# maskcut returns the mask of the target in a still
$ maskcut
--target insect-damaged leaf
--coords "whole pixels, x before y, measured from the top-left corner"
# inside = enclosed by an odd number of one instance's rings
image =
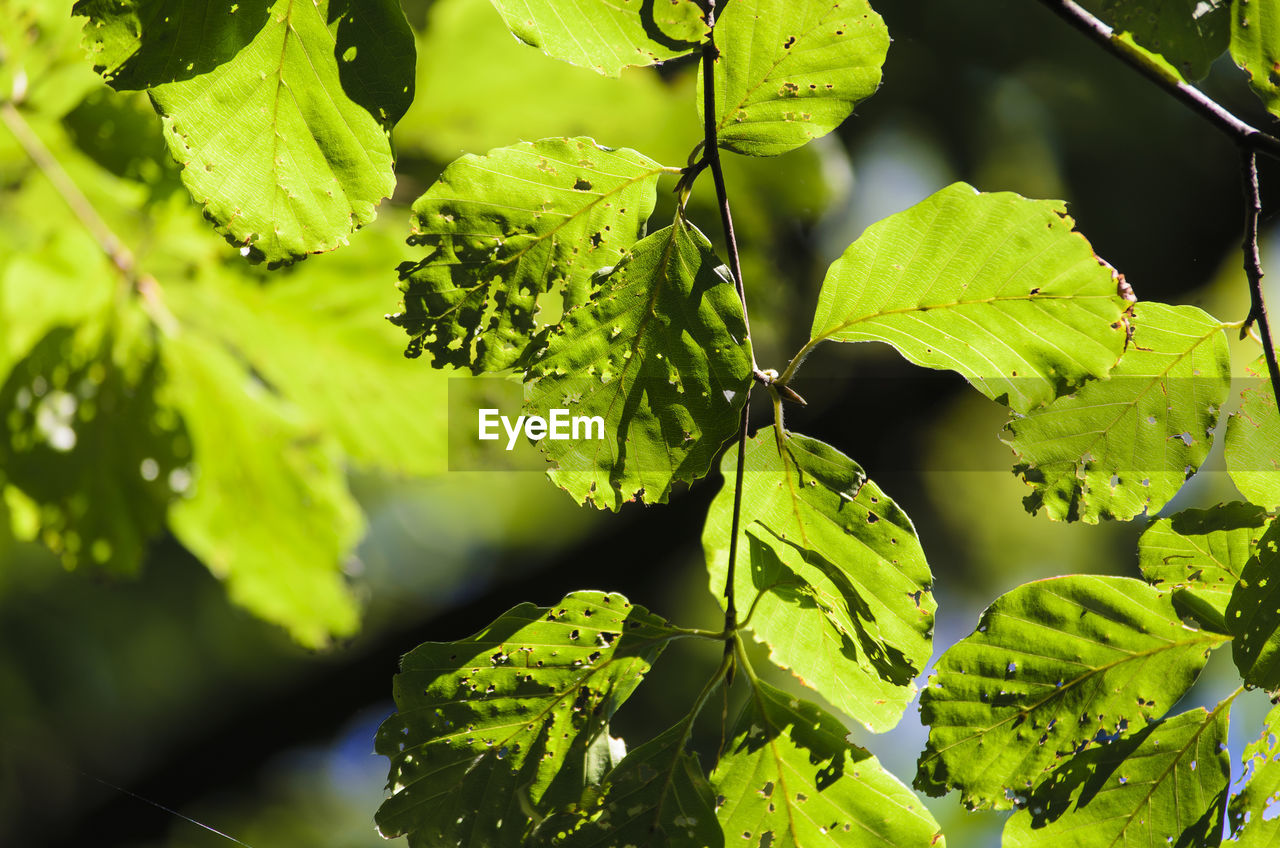
[[[695,0],[532,0],[492,0],[508,27],[519,40],[541,49],[549,56],[614,77],[625,67],[647,65],[684,55],[698,47],[706,30],[701,11]]]
[[[374,219],[376,205],[393,190],[395,180],[389,131],[413,100],[414,37],[396,0],[292,2],[288,0],[241,0],[237,3],[187,0],[79,0],[73,13],[89,17],[84,34],[98,70],[118,90],[147,90],[162,118],[167,148],[183,167],[182,178],[193,196],[228,239],[275,263],[344,245],[351,232]]]
[[[1029,200],[1010,193],[982,194],[963,183],[951,185],[913,207],[869,227],[830,268],[822,287],[811,333],[812,340],[889,342],[916,365],[958,371],[985,395],[1023,413],[1075,388],[1086,380],[1107,376],[1121,354],[1126,334],[1119,320],[1127,304],[1117,293],[1117,280],[1093,253],[1087,241],[1074,230],[1061,202]]]
[[[1219,410],[1229,393],[1231,380],[1226,336],[1219,322],[1195,307],[1143,302],[1134,306],[1132,343],[1107,380],[1086,382],[1075,393],[1009,422],[1004,439],[1022,460],[1014,468],[1035,490],[1023,501],[1032,513],[1043,508],[1052,519],[1095,523],[1104,518],[1127,520],[1145,511],[1154,514],[1169,501],[1204,460],[1211,447]]]
[[[1264,509],[1254,504],[1235,502],[1203,510],[1189,509],[1152,523],[1139,539],[1139,564],[1144,578],[1164,591],[1172,591],[1175,605],[1192,614],[1201,625],[1222,633],[1228,633],[1225,617],[1229,600],[1259,539],[1269,522]]]
[[[607,730],[608,719],[639,683],[671,634],[661,619],[615,594],[577,591],[549,609],[521,603],[472,637],[452,643],[425,643],[405,656],[393,687],[398,711],[379,728],[375,750],[391,759],[389,783],[393,793],[377,813],[377,824],[384,836],[408,835],[410,846],[468,845],[519,846],[537,816],[582,800],[592,746]]]
[[[538,843],[559,848],[609,848],[630,845],[658,848],[723,848],[724,837],[716,819],[714,794],[694,755],[684,752],[692,716],[631,752],[605,776],[598,786],[588,786],[575,812],[551,816],[537,827]]]
[[[755,608],[748,626],[771,647],[772,660],[802,676],[804,682],[841,710],[876,731],[886,731],[897,723],[915,691],[912,682],[929,660],[935,603],[930,592],[932,576],[909,518],[848,458],[830,446],[801,435],[790,433],[780,445],[775,427],[761,431],[747,445],[735,594],[739,613]],[[721,597],[726,577],[737,452],[727,452],[720,471],[727,482],[711,506],[703,536],[712,592]]]
[[[732,0],[716,22],[715,39],[721,55],[714,64],[718,146],[741,154],[772,157],[796,148],[837,128],[852,112],[855,106],[877,90],[890,39],[883,21],[865,0]],[[697,101],[701,117],[704,100],[700,92]]]
[[[589,303],[569,313],[549,339],[545,353],[529,368],[531,410],[545,417],[553,409],[567,409],[570,416],[603,419],[603,437],[557,439],[554,432],[541,441],[543,451],[558,465],[549,475],[578,501],[616,510],[637,496],[645,502],[666,502],[673,483],[705,477],[722,443],[736,431],[753,370],[740,301],[704,235],[678,217],[674,224],[638,242],[599,286]]]
[[[1057,844],[1081,848],[1109,848],[1120,845],[1165,845],[1204,848],[1220,845],[1230,772],[1229,756],[1226,745],[1230,699],[1218,705],[1211,713],[1199,708],[1139,729],[1110,743],[1086,750],[1063,762],[1026,801],[1026,806],[1007,821],[1002,843],[1005,848],[1036,848]]]
[[[966,805],[1009,809],[1013,793],[1024,794],[1063,758],[1089,744],[1163,715],[1192,684],[1205,663],[1209,650],[1225,641],[1225,636],[1185,627],[1168,596],[1135,579],[1077,575],[1027,583],[1000,597],[984,613],[977,630],[944,653],[921,697],[921,721],[931,728],[927,745],[919,760],[916,787],[936,796],[958,788]]]
[[[1249,370],[1258,378],[1258,383],[1243,392],[1241,410],[1229,417],[1224,447],[1226,465],[1233,482],[1250,501],[1272,508],[1280,507],[1280,416],[1277,412],[1275,395],[1266,374],[1268,369],[1260,358]]]
[[[1260,738],[1245,747],[1241,760],[1249,770],[1248,781],[1240,791],[1229,800],[1228,812],[1234,844],[1242,848],[1268,848],[1280,842],[1280,818],[1268,814],[1280,798],[1280,707],[1273,707],[1266,716]]]
[[[545,293],[560,293],[565,311],[587,301],[592,273],[615,263],[639,237],[655,202],[655,186],[663,167],[632,150],[601,148],[589,139],[547,139],[494,150],[483,156],[466,155],[448,166],[437,182],[414,203],[413,241],[430,249],[425,259],[400,266],[403,308],[390,319],[410,334],[409,357],[428,349],[437,366],[467,367],[476,373],[501,370],[523,362],[542,345],[537,317]]]
[[[1230,53],[1234,61],[1246,74],[1255,93],[1273,115],[1280,116],[1280,74],[1275,70],[1280,63],[1280,9],[1273,3],[1261,0],[1230,0]]]
[[[872,845],[918,848],[939,844],[940,830],[924,804],[867,751],[846,741],[847,731],[840,721],[814,704],[796,698],[768,684],[755,682],[727,749],[712,774],[713,790],[725,799],[716,812],[730,844],[800,846],[813,848]]]
[[[1117,34],[1128,33],[1138,45],[1163,57],[1188,79],[1196,80],[1206,76],[1213,61],[1227,49],[1230,38],[1229,0],[1087,0],[1081,4],[1112,26]]]
[[[1273,691],[1280,688],[1280,614],[1275,613],[1280,605],[1280,521],[1272,519],[1255,546],[1232,593],[1226,612],[1227,629],[1233,635],[1232,650],[1235,663],[1246,683]]]

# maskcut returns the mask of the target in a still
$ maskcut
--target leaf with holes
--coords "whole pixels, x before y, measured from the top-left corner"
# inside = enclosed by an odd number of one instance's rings
[[[1170,845],[1200,848],[1220,845],[1230,772],[1229,754],[1226,747],[1230,699],[1208,712],[1198,708],[1145,727],[1108,744],[1082,752],[1062,763],[1027,801],[1027,806],[1007,819],[1002,844],[1006,848],[1039,848],[1056,843],[1081,848],[1101,848],[1120,845]]]
[[[1280,71],[1275,70],[1280,66],[1280,10],[1272,3],[1261,0],[1230,0],[1230,53],[1234,61],[1246,74],[1255,93],[1273,115],[1280,116]]]
[[[1224,444],[1224,451],[1227,468],[1232,480],[1248,500],[1272,508],[1280,507],[1280,426],[1280,416],[1277,412],[1275,394],[1266,376],[1267,372],[1264,361],[1260,359],[1249,368],[1258,381],[1253,386],[1243,392],[1241,409],[1229,417]]]
[[[882,341],[893,345],[909,360],[924,367],[956,370],[987,396],[1024,413],[1078,387],[1087,380],[1105,377],[1120,357],[1126,334],[1119,320],[1127,304],[1117,293],[1117,280],[1110,268],[1095,256],[1060,202],[1028,200],[1010,193],[982,194],[965,184],[954,184],[911,208],[872,225],[831,266],[823,283],[806,353],[819,341]]]
[[[492,0],[510,30],[520,41],[543,50],[548,56],[616,78],[624,67],[649,65],[687,54],[699,46],[706,30],[701,11],[695,0]]]
[[[147,335],[115,327],[103,334],[61,326],[51,329],[9,372],[0,391],[0,406],[8,426],[0,442],[0,466],[7,481],[38,506],[38,538],[70,568],[87,564],[117,574],[137,574],[149,542],[162,531],[169,506],[178,496],[173,482],[189,478],[190,445],[181,421],[156,398],[164,382],[164,369]]]
[[[1246,746],[1243,752],[1242,761],[1248,770],[1248,781],[1241,790],[1230,799],[1228,813],[1234,844],[1244,848],[1268,848],[1280,842],[1280,818],[1271,814],[1280,798],[1280,707],[1273,707],[1265,718],[1260,738]]]
[[[1152,523],[1139,539],[1139,563],[1144,579],[1165,591],[1172,591],[1175,605],[1193,615],[1200,624],[1221,633],[1228,633],[1225,617],[1229,600],[1251,555],[1269,520],[1264,509],[1253,504],[1235,502],[1203,510],[1189,509]]]
[[[835,130],[852,112],[856,105],[872,95],[879,86],[890,39],[882,19],[865,0],[733,0],[716,22],[715,41],[721,55],[714,65],[718,146],[745,155],[776,156]],[[703,113],[702,93],[697,96],[700,117]],[[699,92],[704,82],[699,76]]]
[[[1232,593],[1226,612],[1227,628],[1234,637],[1232,647],[1235,663],[1246,683],[1273,691],[1280,689],[1280,615],[1276,611],[1280,606],[1280,526],[1280,520],[1272,519],[1259,539]]]
[[[685,752],[692,716],[631,752],[595,786],[588,786],[575,811],[552,816],[535,828],[542,842],[555,848],[605,848],[609,846],[697,846],[701,848],[723,848],[724,838],[716,819],[714,794],[695,756]]]
[[[710,778],[715,791],[725,799],[716,812],[728,841],[749,846],[808,846],[815,848],[870,844],[917,848],[938,844],[941,831],[923,803],[865,750],[846,741],[847,729],[833,716],[812,703],[798,699],[764,682],[754,682],[729,744]]]
[[[1010,808],[1013,793],[1023,794],[1040,783],[1060,759],[1141,722],[1159,718],[1191,687],[1211,651],[1228,637],[1185,627],[1168,596],[1135,579],[1077,575],[1027,583],[1000,597],[983,614],[977,630],[944,653],[921,697],[921,721],[930,727],[927,746],[919,760],[916,787],[936,796],[958,788],[969,807]]]
[[[1230,38],[1230,0],[1089,0],[1081,4],[1111,25],[1117,34],[1129,34],[1140,47],[1160,55],[1188,79],[1197,80],[1206,76],[1213,61],[1227,49]]]
[[[359,509],[348,490],[337,443],[299,418],[296,409],[271,393],[224,347],[194,331],[164,340],[162,350],[169,379],[166,397],[187,425],[194,457],[194,486],[170,510],[170,527],[176,538],[223,580],[232,599],[260,617],[287,628],[296,640],[309,647],[322,647],[333,637],[351,636],[358,626],[358,609],[343,573],[343,564],[364,531]]]
[[[85,39],[98,70],[116,90],[147,90],[163,121],[165,140],[192,195],[228,240],[267,262],[284,262],[344,245],[352,232],[374,219],[376,206],[396,185],[389,132],[413,99],[414,41],[404,14],[395,0],[378,0],[357,4],[347,0],[241,0],[237,3],[189,0],[78,0],[73,14],[86,16]]]
[[[389,758],[391,795],[377,812],[378,828],[387,838],[408,834],[410,846],[467,845],[520,846],[532,821],[529,809],[540,817],[581,800],[594,744],[605,733],[612,713],[634,690],[673,633],[660,618],[614,594],[577,591],[549,609],[521,603],[470,638],[449,643],[426,642],[405,656],[393,687],[398,711],[378,731],[376,751]]]
[[[413,242],[430,249],[425,259],[401,265],[402,311],[390,318],[412,336],[406,355],[413,357],[428,349],[436,366],[469,367],[473,372],[496,371],[526,363],[544,342],[537,316],[545,306],[543,294],[559,294],[564,312],[586,302],[593,272],[616,263],[640,236],[654,206],[657,177],[668,170],[634,151],[602,148],[589,139],[547,139],[494,150],[483,156],[466,155],[447,167],[437,183],[414,203]]]
[[[895,726],[915,691],[912,680],[924,670],[930,655],[935,603],[931,594],[932,577],[910,519],[847,457],[828,445],[798,434],[790,434],[780,444],[775,427],[760,431],[747,445],[735,591],[739,615],[750,615],[749,628],[770,647],[772,660],[802,676],[804,682],[844,712],[879,733]],[[734,486],[728,482],[712,504],[702,536],[713,592],[720,598],[726,581]],[[736,453],[728,452],[720,468],[726,482],[736,479]]]
[[[705,477],[724,441],[736,432],[752,373],[752,361],[739,297],[704,235],[678,217],[673,225],[641,240],[602,281],[589,303],[569,313],[549,339],[545,353],[529,369],[529,411],[545,417],[567,410],[562,433],[555,422],[540,446],[557,467],[548,475],[578,501],[616,510],[635,497],[650,503],[667,501],[673,483]],[[571,432],[568,418],[595,419],[596,434]]]
[[[1186,479],[1200,467],[1210,450],[1220,408],[1230,392],[1230,367],[1226,336],[1219,322],[1195,307],[1143,302],[1134,306],[1132,343],[1106,381],[1088,381],[1074,393],[1008,423],[1003,439],[1020,456],[1015,471],[1035,490],[1023,501],[1031,513],[1043,508],[1052,519],[1096,523],[1101,519],[1127,520],[1145,512],[1154,514],[1173,498]]]

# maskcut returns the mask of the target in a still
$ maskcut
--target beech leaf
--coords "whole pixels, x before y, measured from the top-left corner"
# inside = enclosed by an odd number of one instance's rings
[[[704,235],[678,217],[673,225],[639,241],[599,284],[590,302],[568,314],[550,337],[545,351],[529,369],[530,410],[545,417],[554,409],[568,410],[568,415],[602,420],[603,437],[543,438],[541,448],[558,465],[549,475],[578,501],[616,510],[626,501],[666,502],[673,484],[706,476],[722,444],[736,431],[753,370],[740,299]]]
[[[1010,193],[983,194],[961,182],[945,188],[915,206],[872,225],[831,265],[821,290],[807,350],[820,341],[881,341],[893,345],[909,360],[924,367],[956,370],[987,396],[1024,413],[1078,387],[1087,380],[1105,377],[1117,362],[1126,336],[1120,320],[1127,304],[1117,292],[1117,277],[1092,251],[1059,201],[1029,200]]]

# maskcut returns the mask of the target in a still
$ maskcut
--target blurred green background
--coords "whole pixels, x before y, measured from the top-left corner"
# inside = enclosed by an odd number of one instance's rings
[[[436,475],[398,477],[349,471],[369,528],[346,572],[364,606],[360,634],[321,653],[302,650],[282,631],[229,604],[219,581],[170,538],[152,544],[140,576],[120,579],[69,571],[41,546],[12,539],[0,520],[0,846],[220,846],[232,843],[183,819],[189,816],[257,848],[379,846],[371,818],[382,797],[386,762],[371,753],[375,726],[391,711],[390,688],[398,657],[422,640],[460,638],[524,599],[547,605],[579,587],[615,590],[686,626],[715,627],[718,611],[706,584],[698,539],[706,507],[720,482],[708,479],[659,507],[630,506],[617,516],[580,509],[535,472],[446,472],[442,458],[416,458]],[[893,40],[881,90],[834,136],[777,160],[726,161],[760,364],[780,368],[804,339],[823,269],[868,225],[959,179],[991,191],[1063,198],[1098,253],[1123,271],[1141,299],[1198,304],[1227,321],[1248,311],[1238,246],[1243,216],[1234,147],[1197,118],[1033,3],[880,0]],[[936,576],[938,652],[970,631],[980,610],[1001,593],[1030,579],[1073,571],[1136,575],[1135,543],[1143,525],[1062,526],[1025,514],[1010,452],[995,438],[1006,414],[953,377],[915,370],[887,348],[856,344],[818,350],[795,384],[810,406],[789,411],[788,426],[831,442],[855,458],[913,517]],[[699,137],[691,62],[628,72],[617,82],[548,59],[512,39],[486,0],[406,0],[418,38],[418,86],[414,106],[395,131],[400,184],[375,225],[353,236],[351,247],[278,273],[300,285],[359,287],[371,347],[390,360],[400,358],[400,338],[381,318],[396,308],[395,273],[411,202],[460,154],[555,135],[585,135],[680,166]],[[104,201],[139,242],[181,240],[192,262],[239,260],[191,211],[173,231],[132,221],[138,208],[158,221],[189,205],[146,99],[107,90],[79,54],[77,22],[45,23],[37,49],[58,58],[29,75],[65,132],[67,158],[111,173]],[[62,296],[88,298],[101,283],[83,236],[59,199],[33,177],[22,150],[0,128],[0,268],[12,273],[26,244],[63,239],[71,281]],[[713,648],[694,646],[672,653],[621,713],[614,730],[635,741],[674,722],[717,659]],[[857,737],[908,784],[925,737],[913,707],[893,733]],[[948,798],[929,801],[953,848],[998,845],[1001,814],[967,814]],[[1233,67],[1220,62],[1203,87],[1239,115],[1264,126],[1268,120]],[[1236,498],[1217,450],[1169,510]],[[434,394],[403,391],[401,402],[434,422],[445,457],[445,380]],[[1216,702],[1232,673],[1214,661],[1186,705]],[[1255,692],[1237,704],[1233,750],[1241,746],[1239,727],[1257,726],[1267,702]],[[720,231],[705,179],[695,195],[693,216],[715,241]],[[718,742],[717,715],[704,722],[703,762]],[[1276,255],[1275,231],[1268,229],[1263,264]],[[1272,303],[1280,303],[1279,271],[1268,279]],[[657,215],[669,214],[674,198],[664,189]],[[11,319],[8,346],[23,330]]]

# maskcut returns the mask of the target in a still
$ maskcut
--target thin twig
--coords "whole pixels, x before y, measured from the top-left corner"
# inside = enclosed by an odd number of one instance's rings
[[[719,54],[714,37],[715,15],[715,0],[705,0],[705,18],[709,33],[702,50],[704,126],[703,153],[704,160],[712,173],[729,257],[729,267],[742,307],[746,343],[750,343],[750,325],[738,250],[718,146],[716,119],[715,62]],[[745,459],[751,391],[755,381],[748,384],[743,404],[738,436],[738,455],[725,590],[726,606],[725,630],[729,633],[737,628],[734,588],[744,480]],[[732,640],[725,648],[732,652]],[[753,353],[752,369],[756,370]]]
[[[1197,88],[1168,72],[1131,45],[1117,36],[1112,28],[1072,0],[1041,0],[1041,3],[1117,57],[1163,88],[1180,101],[1209,121],[1243,147],[1256,150],[1280,160],[1280,139],[1245,122]]]
[[[178,323],[163,302],[159,283],[151,275],[141,272],[131,251],[113,231],[61,164],[30,126],[12,102],[0,102],[0,118],[38,169],[44,174],[75,216],[130,287],[139,295],[153,321],[166,332],[173,332]]]
[[[1241,329],[1241,339],[1247,334],[1253,324],[1257,323],[1274,395],[1280,410],[1280,371],[1263,295],[1262,279],[1263,275],[1258,246],[1258,225],[1262,209],[1256,152],[1250,149],[1242,152],[1243,181],[1245,186],[1246,214],[1245,234],[1243,244],[1244,266],[1250,289],[1251,299],[1250,312]]]

